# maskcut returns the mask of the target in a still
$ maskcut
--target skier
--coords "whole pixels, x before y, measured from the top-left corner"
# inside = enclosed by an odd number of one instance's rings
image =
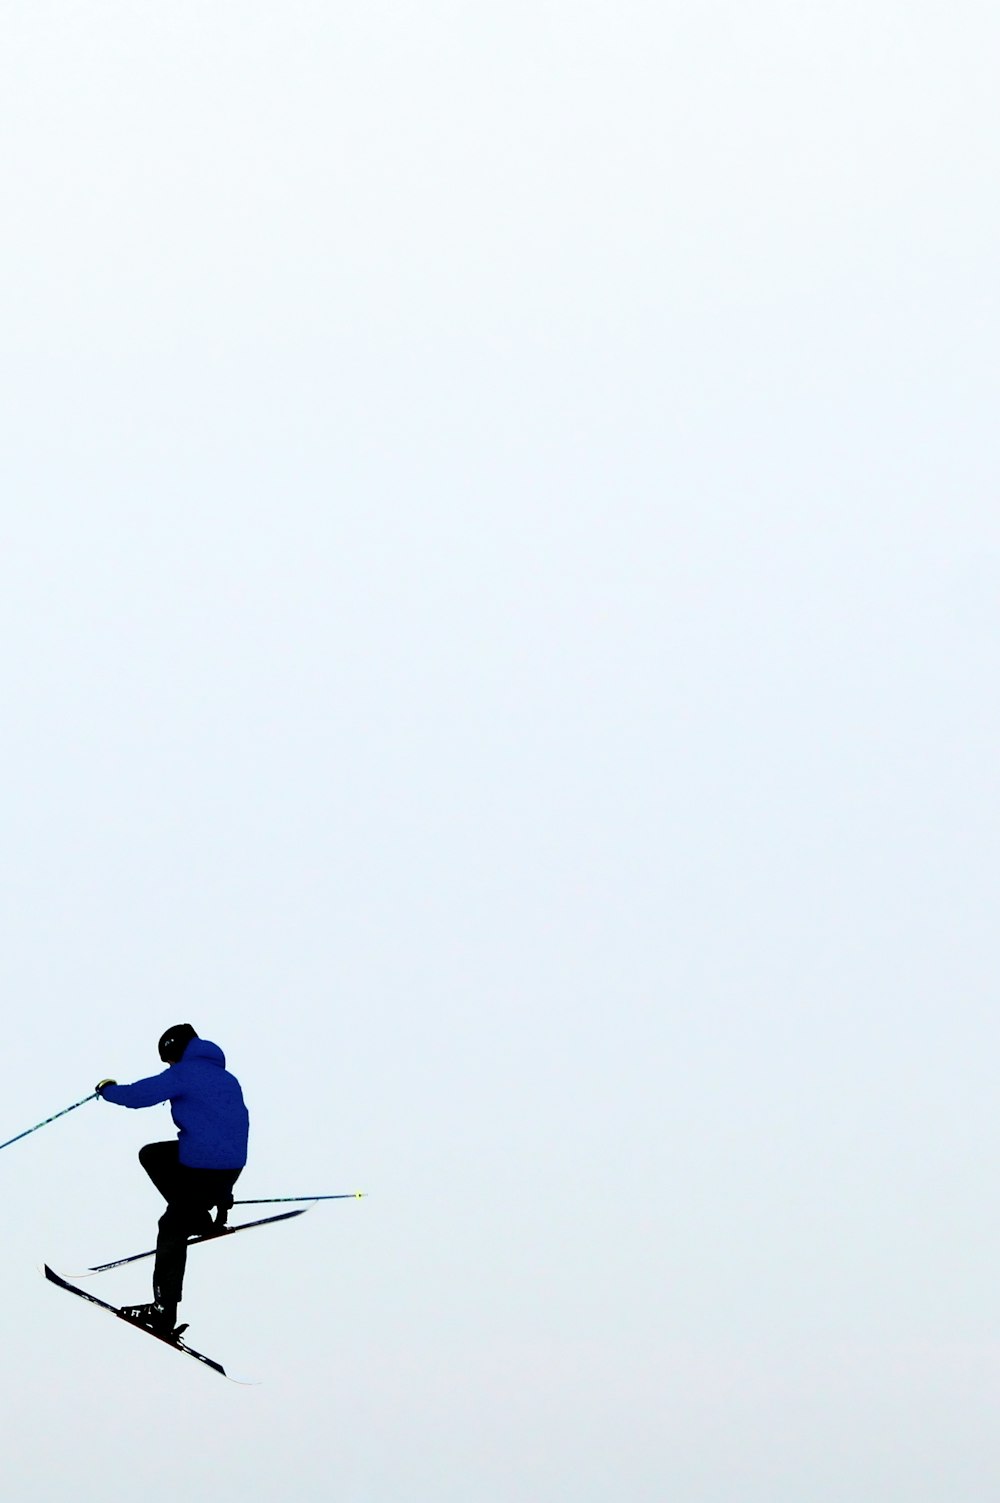
[[[157,1075],[124,1086],[106,1078],[95,1087],[99,1097],[111,1103],[136,1109],[170,1101],[172,1117],[179,1131],[177,1140],[146,1144],[139,1152],[139,1161],[168,1204],[159,1221],[153,1277],[153,1303],[122,1308],[123,1316],[161,1336],[174,1337],[182,1291],[188,1238],[223,1230],[232,1201],[232,1189],[246,1162],[249,1119],[238,1080],[225,1069],[225,1055],[216,1044],[200,1038],[189,1023],[171,1027],[159,1038],[159,1057],[169,1067]]]

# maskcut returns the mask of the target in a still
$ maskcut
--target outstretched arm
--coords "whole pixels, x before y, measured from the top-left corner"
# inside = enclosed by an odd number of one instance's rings
[[[101,1099],[130,1108],[147,1107],[167,1101],[176,1093],[179,1082],[172,1066],[155,1076],[142,1079],[131,1084],[123,1085],[111,1083],[104,1085],[100,1092]]]

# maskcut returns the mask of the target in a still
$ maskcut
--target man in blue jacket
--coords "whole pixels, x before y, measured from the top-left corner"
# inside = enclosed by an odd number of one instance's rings
[[[188,1237],[223,1229],[232,1200],[232,1188],[246,1162],[249,1119],[238,1080],[226,1070],[224,1053],[216,1044],[199,1038],[192,1025],[184,1023],[168,1029],[159,1040],[159,1055],[168,1068],[159,1074],[125,1086],[105,1079],[95,1088],[102,1099],[125,1107],[142,1108],[169,1101],[178,1139],[147,1144],[139,1152],[139,1161],[168,1204],[159,1221],[153,1277],[154,1303],[123,1308],[122,1314],[162,1336],[173,1337],[182,1293]]]

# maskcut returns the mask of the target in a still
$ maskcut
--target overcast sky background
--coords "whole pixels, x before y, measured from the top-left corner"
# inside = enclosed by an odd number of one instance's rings
[[[2,656],[4,1138],[84,1095],[99,1077],[153,1073],[159,1032],[184,1019],[224,1047],[253,1115],[245,1195],[367,1190],[292,1223],[191,1254],[183,1313],[193,1343],[261,1385],[237,1389],[52,1289],[40,1277],[149,1246],[159,1206],[133,1156],[169,1119],[94,1103],[3,1152],[5,1491],[19,1503],[117,1498],[373,1503],[981,1503],[1000,1489],[1000,1212],[997,1205],[998,589],[998,12],[988,3],[558,0],[130,4],[35,0],[0,9]],[[91,1285],[115,1301],[147,1296],[143,1266]]]

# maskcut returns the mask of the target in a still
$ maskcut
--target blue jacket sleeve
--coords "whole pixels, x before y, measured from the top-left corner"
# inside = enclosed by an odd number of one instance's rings
[[[130,1108],[140,1108],[155,1105],[169,1100],[177,1091],[179,1082],[171,1066],[168,1069],[155,1076],[142,1079],[131,1084],[106,1086],[101,1093],[104,1100]]]

